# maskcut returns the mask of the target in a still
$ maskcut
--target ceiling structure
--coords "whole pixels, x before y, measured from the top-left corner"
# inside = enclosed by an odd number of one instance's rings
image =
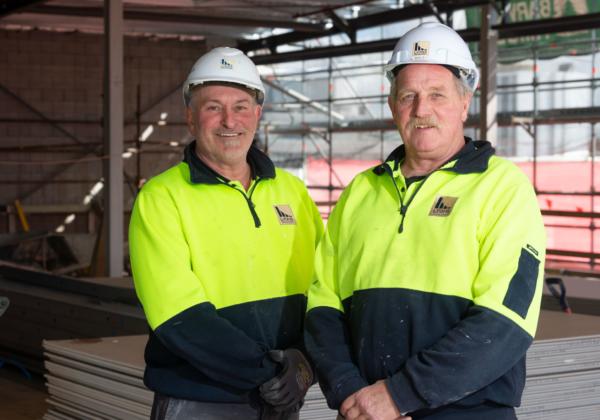
[[[359,30],[391,23],[429,16],[451,24],[453,11],[493,4],[501,17],[509,2],[505,0],[256,0],[124,0],[124,31],[128,34],[162,37],[166,36],[199,39],[218,39],[220,44],[236,45],[251,56],[257,64],[263,64],[393,50],[395,39],[356,43],[356,34]],[[0,5],[0,28],[91,32],[100,34],[103,30],[103,0],[5,0]],[[515,23],[507,23],[502,19],[494,26],[500,38],[596,28],[600,27],[600,12],[583,15]],[[303,48],[290,52],[278,48],[285,45],[300,45],[304,41],[339,34],[346,34],[347,43],[333,47],[321,48]],[[478,41],[480,36],[479,27],[458,31],[466,41]]]
[[[311,0],[124,0],[125,29],[127,33],[208,37],[212,36],[227,37],[241,41],[292,31],[304,34],[313,33],[323,34],[334,25],[356,17],[379,13],[411,4],[407,1],[375,0],[337,0],[331,1]],[[64,31],[75,30],[87,32],[102,32],[103,0],[52,0],[48,1],[22,0],[7,0],[0,5],[0,26],[7,27],[39,28]]]

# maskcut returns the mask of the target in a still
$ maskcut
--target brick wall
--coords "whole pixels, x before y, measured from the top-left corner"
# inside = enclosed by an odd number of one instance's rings
[[[80,204],[94,183],[102,176],[101,161],[93,154],[84,155],[81,143],[93,149],[99,147],[102,141],[103,47],[103,35],[52,32],[37,30],[0,30],[0,85],[9,90],[46,117],[57,122],[72,138],[49,124],[41,121],[41,117],[15,98],[0,89],[0,204],[10,204],[17,198],[21,198],[24,205]],[[138,86],[141,94],[142,130],[150,123],[154,123],[155,132],[143,146],[141,176],[147,178],[177,162],[181,155],[181,148],[168,146],[169,141],[187,140],[180,86],[194,62],[206,49],[206,42],[140,37],[126,37],[124,44],[124,73],[125,147],[135,147],[137,94]],[[137,169],[135,156],[125,161],[125,170],[130,179],[136,179]],[[42,217],[33,216],[33,228],[48,229]],[[130,208],[132,201],[130,187],[125,185],[125,208]],[[166,126],[156,126],[162,112],[168,113]],[[74,164],[68,163],[83,157],[87,158],[86,162]],[[6,231],[8,223],[0,223],[0,231]],[[56,179],[57,183],[42,184],[50,178]],[[57,165],[50,165],[47,161],[62,161]],[[8,148],[20,147],[18,153]]]

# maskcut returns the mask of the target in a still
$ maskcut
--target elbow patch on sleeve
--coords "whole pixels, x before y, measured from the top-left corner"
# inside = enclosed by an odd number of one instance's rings
[[[525,249],[522,248],[517,270],[510,282],[507,292],[503,301],[503,305],[516,313],[524,319],[526,318],[527,314],[535,293],[536,285],[539,272],[540,261]]]

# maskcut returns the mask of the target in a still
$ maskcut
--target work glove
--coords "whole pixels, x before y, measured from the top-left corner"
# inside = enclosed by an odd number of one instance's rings
[[[281,411],[277,408],[272,406],[268,404],[264,404],[261,410],[259,418],[261,420],[289,420],[291,416],[298,413],[300,408],[300,402],[298,406],[288,410]]]
[[[282,365],[283,368],[280,374],[260,386],[260,394],[264,401],[272,406],[278,411],[288,411],[299,408],[308,389],[312,384],[314,376],[310,365],[302,353],[302,352],[296,349],[291,348],[286,350],[273,350],[269,352],[269,357],[276,362]]]

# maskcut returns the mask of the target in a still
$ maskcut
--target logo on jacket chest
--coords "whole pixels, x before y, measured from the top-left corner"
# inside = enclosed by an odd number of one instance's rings
[[[294,216],[293,212],[290,206],[285,204],[278,205],[273,205],[276,214],[279,220],[280,224],[285,225],[296,225],[296,220]]]
[[[434,216],[445,217],[449,216],[453,209],[455,204],[459,197],[441,196],[437,196],[435,199],[433,204],[429,213],[430,216]]]

